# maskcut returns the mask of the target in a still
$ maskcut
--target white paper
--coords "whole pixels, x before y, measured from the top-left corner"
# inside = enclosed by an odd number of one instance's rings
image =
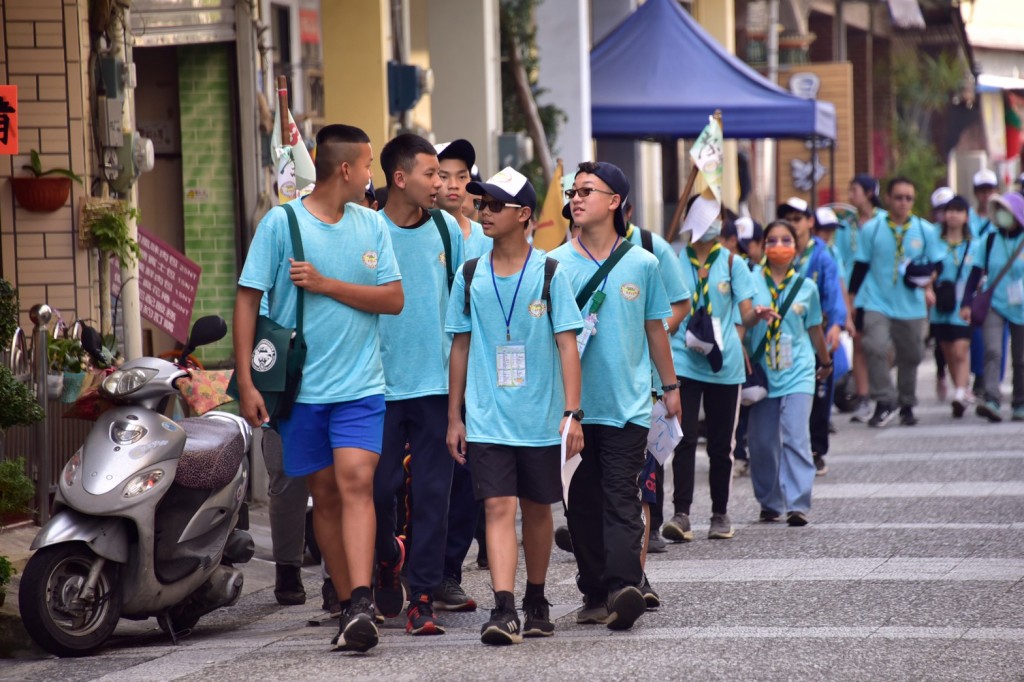
[[[567,446],[567,440],[572,418],[572,416],[566,420],[565,427],[562,433],[561,440],[561,470],[563,494],[563,499],[566,509],[568,508],[569,487],[573,476],[581,461],[581,455],[578,454],[570,459],[568,459]]]
[[[663,400],[658,400],[652,408],[651,425],[648,436],[647,449],[663,467],[668,458],[674,451],[675,446],[679,443],[683,435],[682,429],[678,419],[669,417]]]

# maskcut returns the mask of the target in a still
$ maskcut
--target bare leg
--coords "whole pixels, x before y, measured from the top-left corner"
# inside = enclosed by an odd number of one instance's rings
[[[494,592],[514,592],[515,572],[518,561],[518,546],[515,529],[515,519],[517,501],[515,497],[496,497],[484,499],[484,505],[486,520],[486,533],[487,555]],[[552,530],[549,524],[547,530],[550,555],[550,542]],[[527,525],[524,506],[524,534]]]
[[[333,465],[307,476],[306,481],[314,500],[313,509],[314,532],[325,564],[332,578],[332,582],[340,600],[344,601],[350,598],[352,586],[349,576],[346,548],[342,533],[342,504]]]
[[[553,537],[553,518],[550,504],[543,504],[529,500],[521,499],[520,504],[522,510],[523,540],[528,583],[541,585],[545,582],[551,554]]]
[[[347,565],[344,570],[352,587],[370,586],[371,581],[376,529],[373,495],[373,481],[379,455],[370,451],[356,448],[335,448],[334,453],[335,463],[336,485],[341,494],[341,536],[344,542]],[[334,576],[334,567],[328,562],[330,573]]]
[[[645,523],[645,530],[642,547],[641,556],[641,567],[645,568],[646,561],[650,536],[651,524],[651,516],[649,503],[645,502],[642,504]]]

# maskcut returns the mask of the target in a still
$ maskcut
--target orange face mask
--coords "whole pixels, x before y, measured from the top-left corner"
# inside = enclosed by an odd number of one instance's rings
[[[789,263],[794,259],[796,251],[795,246],[781,245],[766,247],[766,255],[768,262],[774,265],[784,265]]]

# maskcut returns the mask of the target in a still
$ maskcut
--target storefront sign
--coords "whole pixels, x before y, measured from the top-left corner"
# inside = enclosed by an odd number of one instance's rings
[[[17,86],[11,85],[0,85],[0,154],[7,155],[19,154],[18,133],[18,112]]]

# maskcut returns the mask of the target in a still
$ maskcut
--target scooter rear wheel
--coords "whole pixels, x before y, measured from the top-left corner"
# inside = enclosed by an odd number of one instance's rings
[[[78,595],[98,557],[82,542],[73,542],[46,547],[38,551],[28,562],[21,580],[19,594],[19,607],[25,628],[34,641],[47,651],[62,657],[77,657],[89,655],[101,646],[112,634],[119,620],[122,601],[121,587],[116,578],[117,566],[109,561],[103,566],[96,584],[94,598],[84,603],[78,600]]]

